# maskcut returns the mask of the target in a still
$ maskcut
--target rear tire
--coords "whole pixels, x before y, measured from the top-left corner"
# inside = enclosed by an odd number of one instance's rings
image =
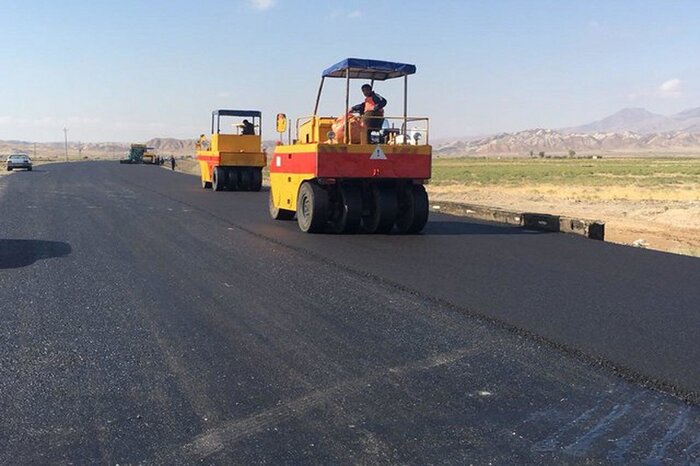
[[[368,233],[389,233],[393,227],[397,216],[398,206],[396,191],[394,186],[387,186],[376,184],[371,185],[371,198],[368,211],[362,218],[362,226],[364,231]]]
[[[257,192],[261,190],[262,186],[262,168],[256,168],[252,169],[252,182],[250,190],[252,191],[256,191]]]
[[[423,185],[415,185],[411,184],[402,188],[399,192],[399,213],[396,221],[396,225],[399,233],[405,234],[418,233],[424,228],[427,222],[429,214],[429,205],[428,196]]]
[[[32,171],[32,167],[28,167],[27,171],[28,169],[28,171]]]
[[[338,193],[339,199],[333,213],[333,217],[330,222],[331,228],[334,233],[356,233],[359,229],[362,217],[362,198],[360,189],[356,186],[347,184],[339,186]]]
[[[270,215],[273,220],[293,220],[295,212],[290,210],[277,208],[274,204],[272,190],[270,190],[269,195],[269,201],[268,206]]]
[[[328,193],[323,188],[316,184],[307,181],[302,183],[298,193],[297,204],[297,221],[300,229],[305,232],[310,233],[316,233],[325,231],[327,223],[327,217],[329,206]]]
[[[240,180],[239,189],[242,191],[247,191],[251,190],[252,182],[252,174],[250,168],[245,167],[240,169]]]
[[[231,191],[235,191],[239,190],[241,185],[240,180],[239,172],[238,168],[233,167],[228,167],[226,170],[226,188]]]

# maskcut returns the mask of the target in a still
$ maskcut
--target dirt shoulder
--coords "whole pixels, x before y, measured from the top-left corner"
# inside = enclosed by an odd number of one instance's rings
[[[621,198],[625,193],[619,190],[600,195],[595,199],[585,199],[586,190],[581,188],[564,188],[560,186],[518,187],[484,187],[470,188],[463,185],[429,185],[430,201],[446,201],[463,202],[507,209],[570,216],[604,221],[606,225],[606,241],[629,245],[634,244],[652,249],[700,257],[700,200],[696,200],[699,191],[688,190],[686,200],[677,194],[673,200],[653,199],[633,199],[644,194],[637,188],[630,191],[637,195],[630,199]]]

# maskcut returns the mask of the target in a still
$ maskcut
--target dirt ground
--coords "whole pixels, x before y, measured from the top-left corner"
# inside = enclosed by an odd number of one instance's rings
[[[700,186],[688,190],[662,192],[636,187],[602,187],[588,188],[539,185],[535,187],[505,187],[481,186],[473,188],[463,185],[429,185],[428,189],[432,202],[443,200],[469,203],[515,210],[572,216],[606,222],[605,239],[611,242],[688,255],[700,256]]]

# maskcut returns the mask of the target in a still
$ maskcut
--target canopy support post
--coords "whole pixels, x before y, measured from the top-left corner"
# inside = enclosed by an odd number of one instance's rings
[[[322,79],[319,88],[315,105],[313,115],[317,115],[318,109],[320,103],[320,99],[324,83],[325,77],[322,77]]]
[[[404,144],[406,143],[407,131],[407,95],[408,97],[407,91],[407,87],[408,75],[404,75],[404,102],[403,121],[404,119],[403,128],[404,126],[403,135],[403,140]]]
[[[348,117],[350,110],[349,102],[350,82],[350,71],[348,67],[346,70],[346,97],[345,102],[346,106],[345,115],[345,122],[344,139],[346,144],[350,143],[349,142],[350,123]]]

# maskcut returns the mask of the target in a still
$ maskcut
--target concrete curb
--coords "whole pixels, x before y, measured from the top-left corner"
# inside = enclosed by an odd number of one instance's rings
[[[588,238],[604,241],[605,223],[601,221],[576,218],[572,217],[538,213],[512,211],[494,207],[447,201],[432,201],[430,210],[461,216],[511,225],[533,230],[553,232],[560,232],[580,235]]]

